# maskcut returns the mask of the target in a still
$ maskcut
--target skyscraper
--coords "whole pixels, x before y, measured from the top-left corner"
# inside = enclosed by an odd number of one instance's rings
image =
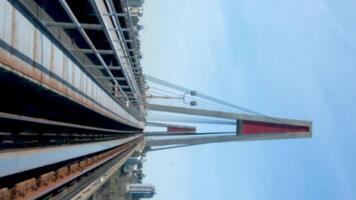
[[[127,193],[134,199],[147,198],[151,198],[153,197],[155,193],[155,189],[153,185],[147,184],[129,184],[127,187]]]

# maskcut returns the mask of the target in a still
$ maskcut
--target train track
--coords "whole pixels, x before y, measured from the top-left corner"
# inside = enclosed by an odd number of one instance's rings
[[[65,122],[27,116],[9,113],[0,112],[0,150],[15,148],[34,147],[38,146],[40,147],[52,145],[63,145],[83,143],[103,141],[118,139],[128,137],[126,136],[141,132],[139,131],[117,130],[116,129],[100,128],[86,125],[82,125]],[[19,127],[27,127],[24,129],[19,129]]]
[[[25,199],[69,199],[93,180],[102,174],[121,159],[126,154],[139,143],[144,140],[140,130],[132,129],[121,130],[89,123],[80,124],[61,120],[51,119],[5,112],[0,112],[0,200]]]
[[[56,199],[59,195],[61,199],[68,199],[79,191],[97,177],[121,159],[126,154],[141,142],[143,141],[143,135],[133,137],[128,141],[116,146],[109,146],[104,150],[99,149],[99,151],[97,152],[80,156],[45,166],[21,172],[0,178],[0,200],[23,199],[36,199],[40,198],[49,199]],[[48,151],[52,148],[39,148],[39,151]],[[103,146],[104,144],[99,142],[97,146]],[[22,175],[24,180],[19,179],[19,175]],[[81,144],[85,146],[90,144]],[[28,152],[31,156],[33,153]],[[82,145],[80,148],[84,148]],[[63,191],[67,191],[64,194]]]

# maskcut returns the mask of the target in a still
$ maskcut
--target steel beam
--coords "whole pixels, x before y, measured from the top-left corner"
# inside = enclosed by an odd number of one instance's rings
[[[97,0],[99,1],[90,0],[91,3],[97,13],[99,17],[99,19],[103,24],[105,28],[104,30],[107,36],[111,41],[111,45],[113,49],[118,49],[113,41],[116,40],[124,40],[124,38],[123,33],[119,30],[119,32],[115,35],[110,32],[111,27],[115,27],[115,29],[121,29],[120,28],[120,24],[115,16],[109,16],[109,19],[108,17],[103,15],[103,13],[108,13],[107,10],[110,13],[115,13],[111,1],[106,1],[107,5],[105,5],[104,0]],[[126,59],[126,65],[122,63],[121,64],[121,59],[122,55],[120,55],[118,51],[115,51],[115,55],[119,63],[123,70],[124,76],[128,79],[128,83],[135,96],[137,100],[139,95],[135,93],[140,92],[138,89],[137,84],[131,82],[134,80],[132,68],[133,65],[129,59]],[[128,56],[128,51],[124,51],[120,53],[122,53],[127,56]],[[124,48],[128,50],[128,48],[126,44],[124,44]],[[127,65],[132,64],[129,66]],[[143,112],[143,110],[140,111]]]
[[[69,48],[70,51],[76,52],[87,53],[91,53],[95,54],[95,51],[91,49],[87,49],[73,48]],[[114,51],[112,50],[103,50],[103,49],[101,50],[97,49],[97,52],[101,54],[109,54],[109,55],[114,53]]]
[[[111,28],[108,30],[113,31],[123,31],[128,32],[132,30],[128,28]]]
[[[131,88],[127,85],[121,85],[120,87],[123,89],[129,89]],[[104,87],[113,87],[113,85],[111,84],[103,84]]]
[[[66,122],[51,120],[41,118],[37,118],[28,116],[14,114],[8,113],[0,112],[0,119],[13,120],[17,122],[25,122],[39,125],[43,125],[48,127],[52,126],[68,128],[81,129],[91,131],[109,132],[112,133],[133,133],[130,131],[112,129],[109,129],[98,127],[89,126],[76,124]]]
[[[25,0],[15,2],[11,1],[0,1],[2,14],[4,13],[2,20],[10,22],[4,24],[6,27],[4,34],[4,45],[8,46],[1,51],[2,57],[2,63],[0,67],[10,71],[40,85],[44,89],[49,89],[62,96],[69,99],[74,102],[79,103],[85,107],[106,117],[127,125],[136,127],[143,128],[143,123],[134,118],[135,109],[129,109],[125,106],[125,102],[117,99],[109,94],[112,93],[101,86],[101,82],[96,79],[68,49],[62,41],[58,38],[54,32],[44,25],[36,9],[29,7]],[[82,80],[86,80],[99,87],[96,90],[102,92],[99,99],[98,93],[94,94],[93,90],[89,90],[90,87],[74,86],[74,77],[78,76]],[[67,61],[72,61],[74,69],[72,74],[73,78],[69,79],[66,71],[69,70]],[[19,17],[5,19],[5,16],[11,16],[12,13]],[[42,52],[45,59],[37,59]],[[48,50],[44,51],[43,47],[48,47],[55,51]],[[42,41],[42,48],[35,48],[40,47],[38,41]],[[23,45],[31,48],[22,49]],[[15,39],[16,43],[10,42]],[[39,9],[39,13],[43,12]],[[47,66],[50,62],[51,66]],[[19,19],[21,23],[18,23]]]
[[[283,139],[296,138],[302,138],[311,137],[311,132],[298,132],[296,133],[288,133],[268,134],[246,135],[230,135],[208,136],[193,136],[195,137],[178,136],[181,138],[163,138],[165,139],[160,138],[146,137],[146,142],[147,146],[157,146],[180,145],[195,145],[213,143],[229,142],[244,141],[267,140]]]
[[[97,79],[103,79],[112,80],[112,78],[111,77],[103,76],[96,76]],[[126,79],[127,78],[119,77],[112,77],[116,80],[121,81],[125,81]],[[125,95],[126,97],[128,96],[126,95]]]
[[[105,68],[107,72],[113,81],[114,81],[115,85],[119,86],[119,84],[117,80],[114,77],[112,73],[107,67],[108,67],[107,65],[101,56],[100,53],[98,53],[96,48],[89,37],[81,26],[78,20],[75,16],[71,9],[67,3],[66,0],[61,0],[59,1],[62,6],[67,14],[71,19],[75,25],[77,29],[83,37],[92,50],[94,51],[96,56],[100,62]],[[126,96],[123,90],[120,87],[120,91],[125,98]]]
[[[127,42],[131,43],[129,42],[133,42],[135,41],[130,39],[128,40],[112,40],[115,42],[121,42],[122,43]]]
[[[126,17],[129,15],[126,13],[103,13],[104,16],[111,16],[122,17]]]
[[[77,29],[78,27],[75,23],[61,22],[43,22],[45,26],[50,27],[58,27],[68,29]],[[99,24],[85,24],[83,23],[79,25],[79,29],[80,28],[88,30],[102,30],[103,28],[103,26]]]
[[[129,23],[129,27],[133,27],[131,15],[128,15],[128,19],[127,22]],[[125,2],[126,10],[130,10],[129,5],[128,7],[129,3],[128,5],[128,0],[124,0]],[[138,47],[138,43],[136,42],[135,41],[134,45],[137,49]],[[112,0],[108,0],[111,2],[111,6],[113,7]]]
[[[261,116],[242,114],[225,112],[208,110],[202,109],[195,109],[182,107],[172,106],[153,104],[148,104],[147,107],[149,110],[156,111],[168,112],[199,116],[210,117],[226,119],[243,120],[244,120],[269,123],[284,124],[299,126],[311,126],[311,122],[309,121],[296,120],[292,119],[280,118]]]
[[[172,126],[182,128],[188,128],[193,129],[191,128],[195,128],[197,127],[183,125],[177,124],[171,124],[156,122],[148,122],[147,121],[146,126],[161,127],[167,127]]]
[[[87,68],[91,68],[100,69],[104,69],[106,68],[101,65],[83,65]],[[121,70],[121,67],[119,66],[108,66],[107,68],[111,70]]]
[[[121,88],[125,89],[129,89],[131,88],[127,85],[122,85]]]

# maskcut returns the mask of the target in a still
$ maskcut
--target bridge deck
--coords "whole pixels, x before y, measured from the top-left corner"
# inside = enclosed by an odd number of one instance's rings
[[[97,31],[80,29],[75,24],[73,19],[66,23],[74,24],[74,28],[45,26],[46,21],[54,23],[62,20],[55,17],[62,14],[68,21],[68,8],[74,13],[74,17],[81,23],[86,20],[78,10],[78,5],[67,4],[67,10],[56,1],[48,3],[38,4],[39,1],[10,1],[0,1],[0,23],[2,27],[0,34],[0,60],[1,68],[7,71],[12,72],[37,84],[45,89],[52,91],[66,98],[106,117],[136,128],[142,129],[144,117],[141,106],[137,103],[137,99],[127,98],[137,85],[137,80],[131,75],[125,75],[125,70],[132,71],[136,66],[129,64],[128,58],[121,56],[123,60],[116,60],[117,56],[96,51],[100,49],[100,43],[106,41],[110,47],[112,41],[106,38],[105,33],[109,27]],[[95,18],[97,23],[92,25],[104,27],[103,20],[99,20],[99,14],[87,19]],[[92,45],[91,52],[82,52],[94,38],[98,39]],[[86,42],[82,40],[83,34],[79,34],[80,30],[84,31],[89,38]],[[115,73],[122,76],[112,79],[110,73]],[[89,1],[84,1],[86,7],[90,8]],[[104,69],[90,68],[90,66],[98,66]],[[115,52],[120,50],[107,49],[106,52],[111,51]],[[120,65],[116,70],[112,69],[114,65]],[[114,83],[119,83],[119,89]],[[136,90],[137,96],[141,90]],[[127,53],[128,49],[121,49]],[[34,13],[36,9],[41,11]],[[104,80],[99,79],[106,76]],[[55,14],[53,9],[57,9]],[[135,77],[140,75],[135,73]],[[98,60],[102,59],[98,64]]]

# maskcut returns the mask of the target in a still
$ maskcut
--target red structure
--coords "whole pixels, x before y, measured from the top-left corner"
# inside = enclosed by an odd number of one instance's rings
[[[196,133],[196,128],[194,127],[185,127],[171,126],[167,126],[167,132],[170,133]]]
[[[311,131],[309,126],[304,126],[287,124],[271,123],[267,122],[263,122],[246,120],[241,120],[239,126],[239,130],[238,132],[244,135],[259,134],[279,133],[296,132],[307,132]]]

